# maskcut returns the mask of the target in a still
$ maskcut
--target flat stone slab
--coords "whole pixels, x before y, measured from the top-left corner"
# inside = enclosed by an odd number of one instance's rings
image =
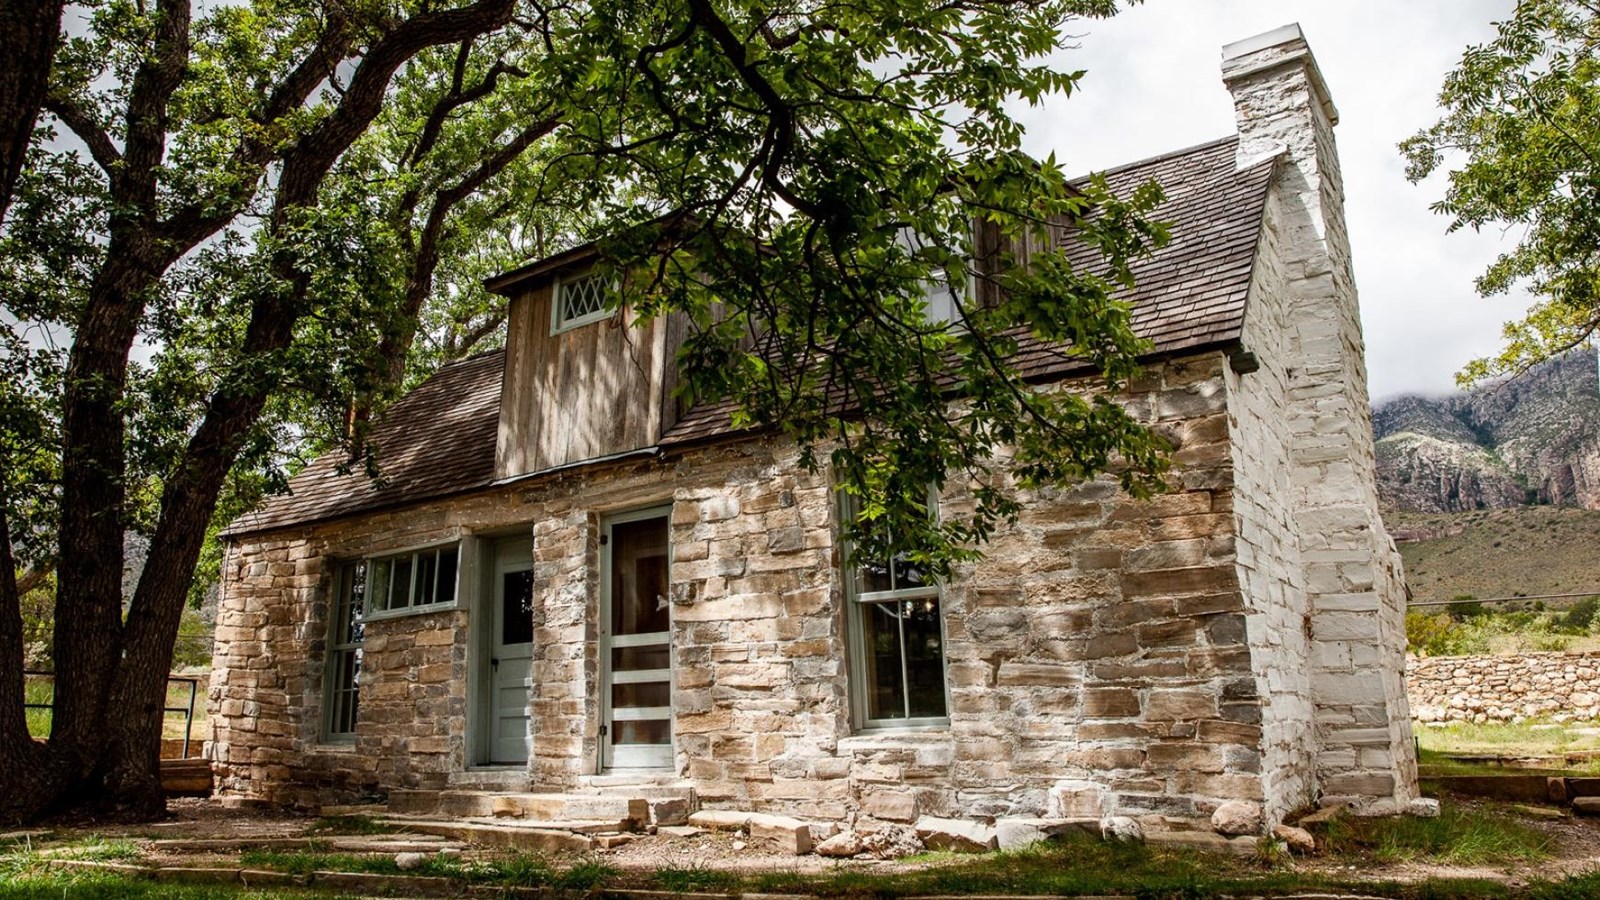
[[[747,831],[752,841],[759,841],[773,846],[782,851],[802,856],[812,851],[810,825],[803,821],[785,816],[725,810],[700,810],[688,816],[689,825],[710,830],[727,831]]]
[[[998,838],[995,826],[968,820],[923,816],[917,820],[914,827],[918,837],[928,849],[958,852],[987,852],[998,848]]]
[[[1575,813],[1586,816],[1600,816],[1600,797],[1587,796],[1575,798],[1572,802],[1572,807]]]
[[[267,837],[263,836],[216,839],[163,839],[150,842],[152,849],[162,852],[178,853],[187,852],[224,852],[248,849],[296,849],[327,841],[327,838],[313,837]]]
[[[321,817],[334,818],[357,816],[380,816],[388,814],[390,810],[387,804],[362,804],[360,805],[336,805],[320,807],[318,813]]]
[[[405,825],[410,829],[428,834],[433,834],[475,845],[544,852],[571,851],[586,851],[592,849],[594,842],[590,835],[543,827],[541,823],[493,824],[456,821],[405,821]]]
[[[1145,837],[1146,843],[1151,844],[1194,849],[1218,853],[1229,853],[1237,857],[1246,858],[1253,856],[1257,850],[1258,839],[1253,836],[1226,837],[1210,832],[1192,832],[1170,831],[1168,832],[1146,832]]]
[[[334,851],[364,853],[394,853],[409,852],[436,853],[442,850],[453,848],[459,849],[459,844],[453,843],[439,835],[417,835],[409,839],[393,840],[375,840],[368,838],[336,838],[328,841],[328,846]]]

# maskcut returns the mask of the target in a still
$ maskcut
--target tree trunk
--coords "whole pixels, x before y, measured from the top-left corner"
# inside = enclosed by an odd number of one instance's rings
[[[50,68],[59,41],[61,18],[64,7],[62,0],[0,0],[0,46],[5,48],[0,65],[0,223],[4,222],[26,155],[37,116],[47,93]]]

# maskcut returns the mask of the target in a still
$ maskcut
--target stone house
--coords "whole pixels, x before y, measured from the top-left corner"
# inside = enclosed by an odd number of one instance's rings
[[[1130,815],[1154,825],[1204,817],[1228,799],[1260,802],[1270,824],[1305,804],[1347,802],[1372,812],[1402,811],[1417,793],[1403,676],[1403,593],[1399,558],[1378,517],[1363,349],[1333,134],[1338,115],[1298,26],[1290,26],[1225,48],[1222,79],[1235,98],[1239,134],[1110,171],[1115,189],[1159,179],[1174,240],[1137,266],[1136,323],[1155,348],[1123,402],[1176,441],[1174,492],[1136,503],[1107,480],[1025,493],[1022,518],[944,585],[892,566],[842,567],[836,495],[826,473],[807,474],[781,436],[729,430],[725,410],[673,407],[673,320],[636,327],[603,309],[584,271],[593,254],[583,247],[495,278],[489,287],[510,297],[508,348],[449,365],[394,406],[374,436],[386,477],[378,484],[322,458],[229,529],[210,698],[214,771],[222,797],[307,807],[374,797],[423,809],[454,792],[674,792],[700,806],[872,823],[942,816]],[[1035,346],[1024,363],[1036,383],[1073,385],[1070,361]]]

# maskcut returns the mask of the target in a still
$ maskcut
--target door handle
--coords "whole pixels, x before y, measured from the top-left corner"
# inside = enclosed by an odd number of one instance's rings
[[[499,662],[499,658],[495,658],[491,657],[491,668],[497,670]]]

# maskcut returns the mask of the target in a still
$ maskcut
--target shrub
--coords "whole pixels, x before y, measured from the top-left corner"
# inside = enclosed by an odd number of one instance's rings
[[[1558,627],[1577,633],[1584,633],[1588,632],[1600,611],[1600,597],[1591,596],[1578,601],[1556,620]]]
[[[1476,601],[1473,595],[1468,594],[1454,596],[1448,607],[1449,615],[1458,622],[1480,617],[1488,612],[1482,603]]]
[[[1406,631],[1409,649],[1414,653],[1427,656],[1455,656],[1481,652],[1488,649],[1487,640],[1477,630],[1459,623],[1447,613],[1431,614],[1409,611],[1406,616]]]

